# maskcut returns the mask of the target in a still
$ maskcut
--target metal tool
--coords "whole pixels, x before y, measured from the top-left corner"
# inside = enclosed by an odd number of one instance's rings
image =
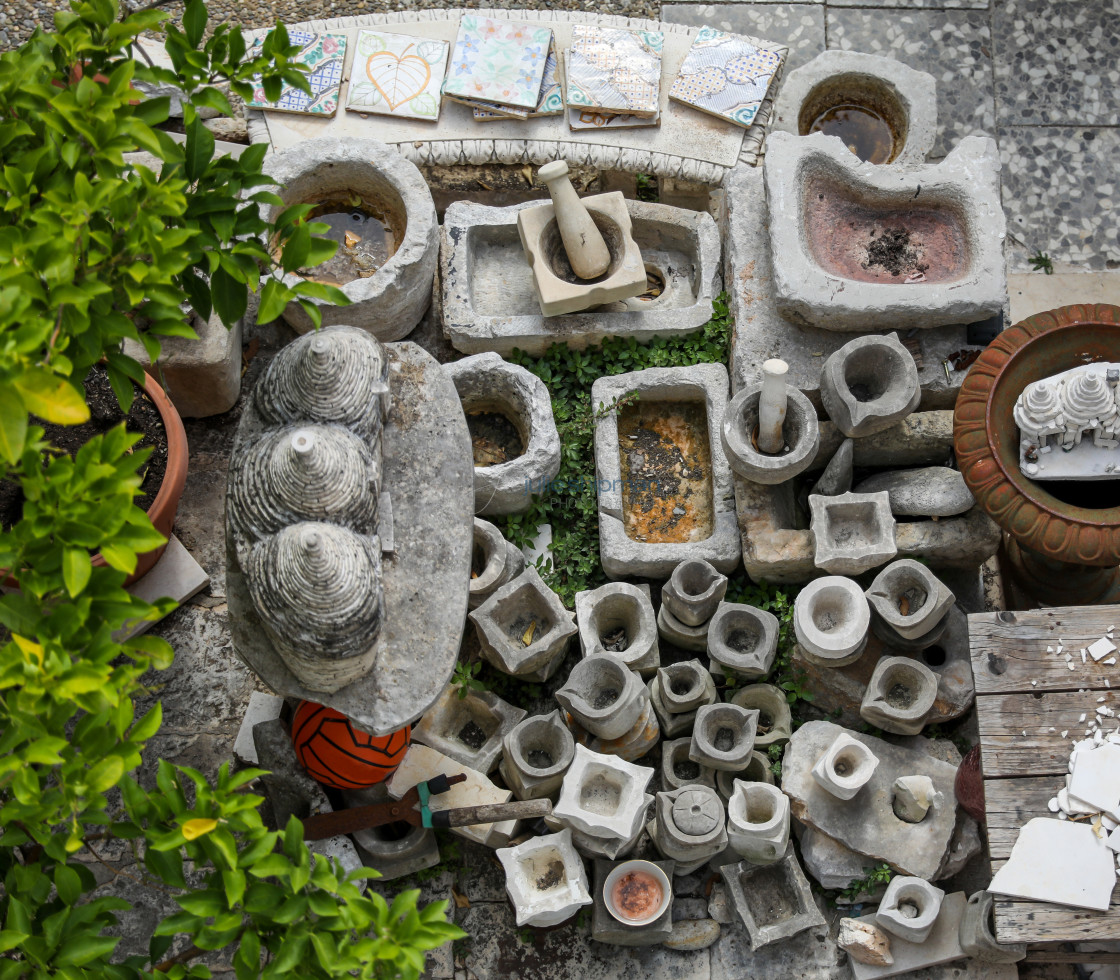
[[[465,781],[467,776],[461,773],[452,776],[440,775],[412,788],[397,801],[353,807],[338,811],[314,815],[303,820],[305,841],[319,840],[398,822],[431,828],[447,828],[517,819],[529,819],[549,815],[553,807],[548,799],[439,810],[432,810],[429,805],[430,798],[447,792],[452,785]]]

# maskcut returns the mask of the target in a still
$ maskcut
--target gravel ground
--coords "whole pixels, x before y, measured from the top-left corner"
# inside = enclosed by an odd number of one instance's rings
[[[291,23],[312,19],[392,11],[456,7],[540,9],[598,12],[656,19],[659,15],[659,3],[655,0],[520,0],[496,3],[465,0],[353,0],[344,3],[332,0],[211,0],[209,7],[212,21],[236,20],[247,27],[266,27],[280,20]],[[4,0],[0,8],[0,50],[17,46],[38,26],[51,26],[54,11],[69,8],[66,0]],[[173,16],[177,17],[182,5],[177,3],[166,6]]]

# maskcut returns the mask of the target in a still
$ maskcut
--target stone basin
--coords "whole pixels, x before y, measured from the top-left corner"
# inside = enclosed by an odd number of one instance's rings
[[[517,214],[525,208],[540,206],[538,201],[498,208],[461,201],[448,206],[441,235],[442,312],[444,332],[456,349],[468,353],[491,351],[508,354],[516,347],[537,357],[553,343],[562,341],[577,349],[596,344],[609,336],[632,336],[643,342],[658,336],[679,336],[700,328],[711,317],[711,301],[721,291],[719,231],[709,214],[662,205],[629,200],[626,204],[632,223],[632,232],[646,266],[647,278],[660,291],[600,306],[590,310],[550,317],[542,315],[517,227]]]

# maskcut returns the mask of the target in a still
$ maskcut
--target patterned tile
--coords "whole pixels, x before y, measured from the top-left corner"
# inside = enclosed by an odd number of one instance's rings
[[[438,120],[441,99],[440,92],[445,72],[449,49],[448,42],[406,35],[362,30],[356,36],[354,61],[351,70],[346,109],[407,118]]]
[[[253,98],[247,104],[253,108],[306,114],[332,116],[337,111],[344,67],[347,38],[345,34],[319,34],[297,31],[289,31],[290,43],[300,45],[300,50],[295,59],[309,67],[308,79],[311,90],[311,96],[294,87],[285,85],[276,101],[270,103],[258,81]],[[254,42],[250,57],[258,57],[265,40],[262,36]]]
[[[599,26],[578,24],[573,27],[571,44],[564,57],[566,76],[565,92],[567,104],[576,109],[604,110],[650,116],[657,111],[660,91],[663,33],[653,31],[631,31]]]
[[[1120,158],[1120,130],[1111,128],[1053,127],[1013,127],[1001,131],[1002,197],[1010,233],[1023,244],[1012,249],[1012,271],[1028,271],[1027,256],[1040,249],[1054,261],[1095,269],[1114,268],[1120,261],[1120,174],[1114,162]]]
[[[825,50],[824,6],[812,3],[729,3],[713,4],[691,3],[671,3],[662,5],[662,20],[698,27],[708,26],[735,34],[747,35],[784,45],[790,48],[784,69],[786,73],[804,64]]]
[[[992,21],[996,53],[996,91],[1001,125],[1045,124],[1060,125],[1114,125],[1120,122],[1120,5],[1111,0],[1002,0],[993,7]]]
[[[550,28],[511,21],[498,21],[468,13],[462,17],[443,91],[446,95],[481,101],[488,101],[530,110],[536,108],[552,35]]]
[[[492,121],[510,118],[527,118],[560,115],[564,112],[563,94],[559,76],[558,57],[555,36],[550,43],[544,71],[542,85],[535,110],[520,115],[494,103],[470,102],[474,107],[473,115],[476,121]]]
[[[703,111],[745,127],[751,124],[782,60],[776,52],[758,48],[745,38],[705,27],[695,39],[670,89],[669,97]]]
[[[893,58],[932,75],[937,83],[939,133],[931,154],[932,160],[945,156],[962,137],[979,130],[995,136],[995,108],[992,77],[992,46],[987,12],[975,10],[910,10],[831,8],[827,11],[828,47],[868,53]]]

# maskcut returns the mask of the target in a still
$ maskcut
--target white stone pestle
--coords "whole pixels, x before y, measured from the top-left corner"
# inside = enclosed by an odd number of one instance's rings
[[[788,371],[788,363],[779,359],[769,359],[762,365],[763,379],[759,403],[759,419],[758,448],[762,453],[773,454],[781,453],[785,445],[783,430],[787,409],[787,397],[785,377]]]
[[[610,264],[610,252],[604,239],[587,209],[579,198],[568,177],[569,169],[565,161],[559,160],[544,165],[538,171],[539,178],[547,185],[553,204],[559,230],[569,262],[576,275],[582,279],[594,279],[606,273]]]

